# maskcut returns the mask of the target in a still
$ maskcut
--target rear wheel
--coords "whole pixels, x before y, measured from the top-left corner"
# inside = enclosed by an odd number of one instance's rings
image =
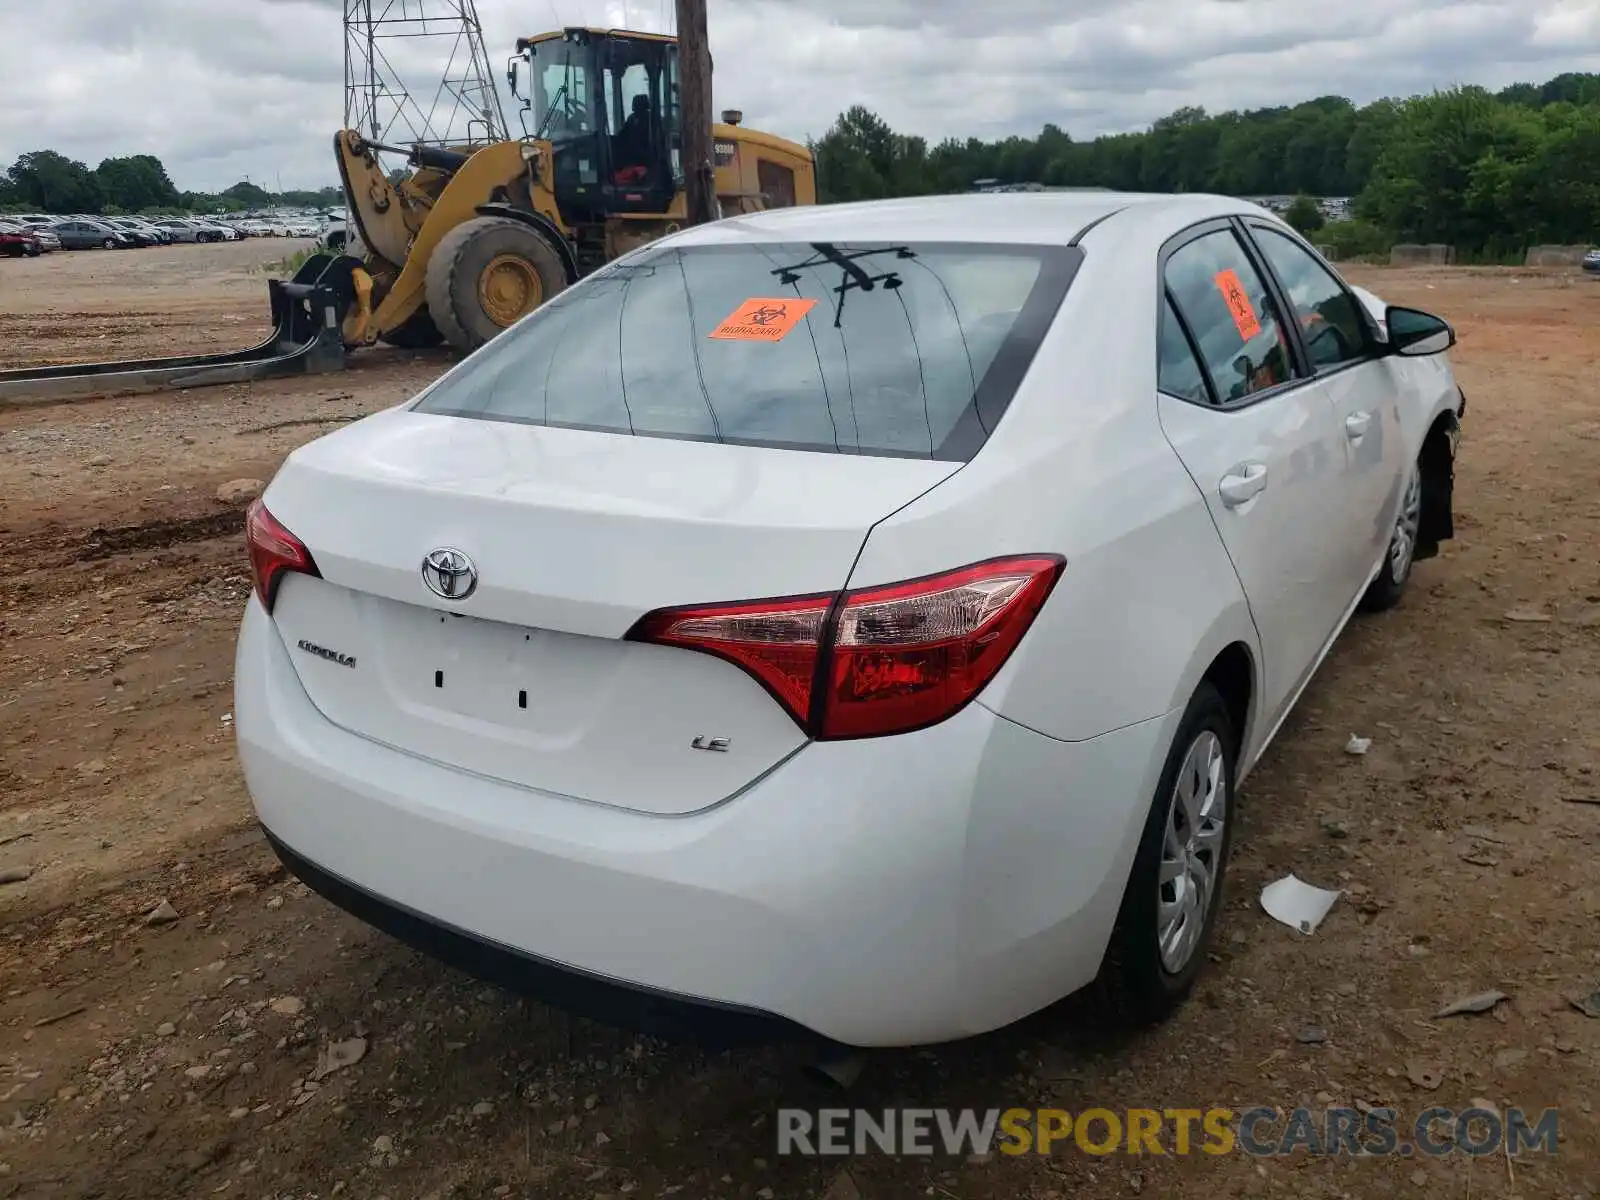
[[[445,340],[426,308],[419,310],[397,327],[381,335],[380,339],[387,344],[402,349],[424,349],[438,346]]]
[[[512,218],[481,217],[465,222],[445,235],[433,252],[426,271],[427,309],[442,336],[461,353],[471,353],[567,286],[566,270],[556,250],[538,231]]]
[[[1098,984],[1101,1002],[1116,1019],[1137,1025],[1166,1017],[1189,995],[1205,961],[1220,902],[1234,824],[1234,786],[1237,739],[1227,705],[1215,687],[1203,682],[1188,704],[1169,752],[1146,822]]]

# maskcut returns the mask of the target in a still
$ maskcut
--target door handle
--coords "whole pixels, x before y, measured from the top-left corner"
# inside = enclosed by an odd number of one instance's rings
[[[1348,416],[1345,421],[1345,427],[1347,435],[1351,440],[1356,440],[1365,435],[1371,425],[1371,414],[1364,412],[1358,412]]]
[[[1267,485],[1267,469],[1263,463],[1246,463],[1238,466],[1223,477],[1219,484],[1219,492],[1224,504],[1231,508],[1241,506],[1261,493]]]

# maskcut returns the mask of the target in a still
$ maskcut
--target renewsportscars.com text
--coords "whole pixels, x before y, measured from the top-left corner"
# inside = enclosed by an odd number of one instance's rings
[[[1409,1118],[1390,1108],[1279,1109],[1260,1105],[1252,1108],[1087,1109],[1077,1114],[1064,1109],[797,1109],[778,1110],[776,1151],[779,1155],[836,1156],[878,1154],[891,1156],[1084,1153],[1091,1155],[1226,1155],[1240,1152],[1255,1157],[1282,1156],[1300,1152],[1315,1156],[1422,1156],[1557,1153],[1558,1112],[1550,1108],[1531,1116],[1520,1110],[1425,1108]]]

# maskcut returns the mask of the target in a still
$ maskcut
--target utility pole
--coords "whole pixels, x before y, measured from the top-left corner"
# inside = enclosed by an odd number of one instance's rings
[[[706,0],[675,0],[680,74],[680,121],[688,224],[698,224],[717,220],[721,214],[716,190],[712,130],[712,66],[707,33]]]

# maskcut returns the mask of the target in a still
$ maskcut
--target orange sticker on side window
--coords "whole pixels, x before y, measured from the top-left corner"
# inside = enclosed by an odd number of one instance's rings
[[[807,314],[817,303],[815,299],[755,297],[745,301],[709,335],[711,339],[774,342],[782,340]]]
[[[1242,340],[1248,341],[1260,334],[1262,328],[1254,308],[1236,272],[1231,269],[1226,269],[1214,275],[1214,282],[1225,301]]]

